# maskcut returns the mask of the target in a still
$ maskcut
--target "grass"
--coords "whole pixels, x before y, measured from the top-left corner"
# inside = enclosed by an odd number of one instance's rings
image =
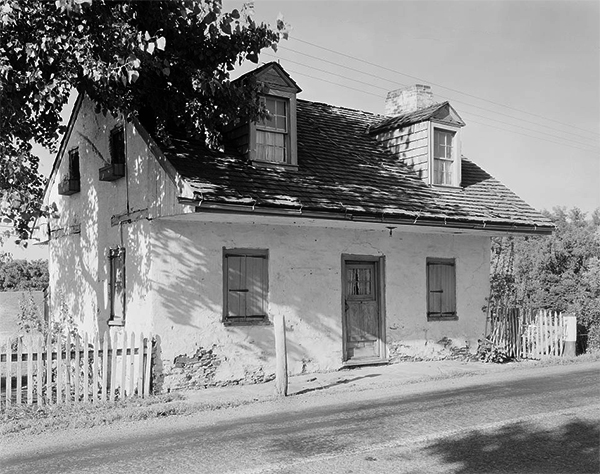
[[[176,393],[159,395],[143,399],[135,398],[112,402],[70,404],[37,406],[33,405],[13,405],[3,409],[0,413],[0,437],[22,434],[27,435],[33,435],[48,431],[82,428],[87,428],[123,422],[129,422],[178,415],[187,415],[201,411],[222,409],[245,404],[251,402],[227,403],[215,403],[193,404],[186,402],[183,396]]]
[[[48,431],[81,428],[87,428],[123,422],[130,422],[179,415],[187,415],[203,411],[208,411],[244,405],[255,402],[252,400],[216,403],[189,403],[182,394],[171,393],[142,399],[135,398],[112,402],[105,402],[93,404],[48,405],[38,407],[34,405],[13,405],[0,410],[0,436],[33,435]],[[600,361],[600,351],[575,357],[550,357],[537,361],[529,361],[525,363],[514,363],[514,368],[540,367],[584,363]],[[448,374],[441,378],[461,377],[469,374]]]

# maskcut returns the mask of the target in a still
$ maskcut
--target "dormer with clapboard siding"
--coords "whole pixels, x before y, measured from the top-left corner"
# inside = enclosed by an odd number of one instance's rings
[[[370,134],[375,136],[382,145],[393,153],[425,182],[429,185],[459,187],[461,183],[461,149],[460,130],[465,124],[460,117],[448,102],[435,103],[430,88],[422,85],[416,85],[408,88],[390,92],[386,101],[386,114],[390,117],[370,128]]]

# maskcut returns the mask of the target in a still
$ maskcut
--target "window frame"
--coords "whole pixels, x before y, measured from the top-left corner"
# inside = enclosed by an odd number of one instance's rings
[[[446,124],[431,120],[429,130],[430,139],[429,150],[429,184],[433,186],[448,187],[460,187],[461,179],[461,148],[460,127],[454,126],[450,126]],[[440,183],[436,182],[435,169],[435,164],[436,160],[435,153],[436,143],[435,139],[436,131],[451,133],[453,138],[452,149],[452,175],[450,183]],[[451,161],[446,159],[440,161]]]
[[[427,319],[429,321],[449,321],[458,320],[458,313],[457,309],[458,305],[457,300],[457,277],[456,258],[442,258],[428,257],[426,260],[426,297]],[[433,312],[430,303],[431,284],[430,277],[430,267],[434,266],[451,266],[453,278],[453,311],[449,312]]]
[[[223,247],[222,265],[223,281],[223,308],[222,321],[225,326],[256,325],[271,325],[268,313],[269,297],[269,251],[266,249],[242,248],[227,248]],[[264,259],[262,270],[262,284],[264,291],[262,305],[265,313],[261,315],[255,315],[231,316],[229,313],[229,257],[259,258]],[[248,293],[248,288],[244,290]]]
[[[271,89],[268,93],[260,98],[272,98],[286,102],[286,113],[287,117],[286,121],[287,131],[285,134],[285,159],[283,162],[269,161],[260,159],[258,152],[257,133],[259,131],[278,133],[276,129],[262,125],[259,121],[250,123],[249,144],[249,157],[252,164],[258,166],[287,168],[298,169],[297,155],[296,94],[292,92],[281,91]]]
[[[110,313],[108,322],[109,326],[124,326],[126,315],[126,254],[125,247],[119,246],[108,249],[108,284],[109,306]],[[115,310],[117,293],[116,286],[117,281],[116,278],[118,267],[120,265],[121,281],[122,284],[120,294],[122,314],[116,314]]]

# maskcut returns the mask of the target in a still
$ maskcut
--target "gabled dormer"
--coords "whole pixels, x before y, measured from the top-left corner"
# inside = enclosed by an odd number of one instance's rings
[[[265,85],[267,92],[261,97],[261,101],[269,112],[269,116],[263,120],[257,122],[241,121],[226,132],[226,138],[255,166],[272,166],[297,169],[298,165],[297,152],[296,96],[301,90],[298,86],[278,63],[272,62],[264,65],[238,79],[242,80],[250,75],[254,76],[256,81]]]
[[[465,124],[458,114],[448,102],[436,103],[429,86],[417,85],[389,92],[386,101],[386,114],[390,117],[370,129],[370,133],[408,165],[429,185],[459,187],[461,183],[461,129]]]

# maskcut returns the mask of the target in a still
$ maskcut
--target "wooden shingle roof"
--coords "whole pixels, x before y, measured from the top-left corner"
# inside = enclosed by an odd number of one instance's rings
[[[462,157],[462,188],[433,187],[426,184],[408,167],[380,145],[374,136],[368,133],[370,128],[381,124],[384,116],[320,103],[297,100],[298,170],[254,166],[235,151],[221,152],[210,151],[201,144],[185,140],[173,140],[172,145],[161,149],[194,192],[199,202],[228,205],[248,205],[256,212],[293,211],[299,216],[315,213],[359,220],[378,220],[385,222],[414,220],[415,224],[512,230],[516,232],[550,232],[553,227],[551,222],[471,161]]]

